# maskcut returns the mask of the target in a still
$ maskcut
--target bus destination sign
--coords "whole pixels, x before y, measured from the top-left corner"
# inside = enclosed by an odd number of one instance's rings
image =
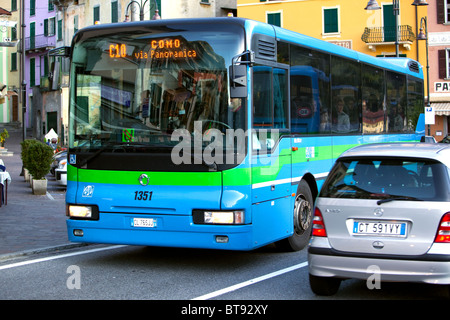
[[[129,54],[129,47],[123,43],[113,43],[109,45],[109,58],[133,58],[137,60],[152,59],[173,59],[196,58],[198,55],[197,50],[188,47],[178,38],[171,38],[169,39],[161,39],[159,40],[155,39],[150,41],[149,45],[142,50],[134,50],[135,48],[133,45],[133,52]]]

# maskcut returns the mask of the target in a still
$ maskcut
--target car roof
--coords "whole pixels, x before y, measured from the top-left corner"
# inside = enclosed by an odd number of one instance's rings
[[[343,157],[369,157],[373,156],[382,157],[391,157],[414,158],[421,158],[434,159],[443,163],[448,167],[450,167],[450,145],[446,144],[430,143],[379,143],[375,144],[369,144],[358,146],[348,150],[341,154],[340,158]]]

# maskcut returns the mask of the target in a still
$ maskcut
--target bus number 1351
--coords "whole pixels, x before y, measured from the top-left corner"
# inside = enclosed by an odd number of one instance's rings
[[[134,195],[135,193],[134,200],[150,201],[152,197],[153,192],[151,191],[136,191],[135,190]]]

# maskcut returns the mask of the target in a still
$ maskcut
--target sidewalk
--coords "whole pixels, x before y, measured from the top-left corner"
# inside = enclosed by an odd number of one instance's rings
[[[7,205],[3,204],[0,208],[0,261],[11,256],[30,253],[55,247],[71,245],[66,235],[65,196],[65,187],[59,185],[51,174],[47,175],[48,184],[47,195],[33,195],[31,187],[20,174],[22,169],[22,162],[20,157],[22,136],[22,131],[11,131],[10,136],[6,141],[6,149],[13,152],[13,156],[0,156],[11,176],[11,182],[8,186]]]

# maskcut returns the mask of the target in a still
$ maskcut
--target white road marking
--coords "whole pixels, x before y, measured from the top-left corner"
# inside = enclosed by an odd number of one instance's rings
[[[200,296],[191,300],[206,300],[214,298],[219,296],[257,283],[292,271],[306,267],[308,265],[307,261],[299,264],[264,275],[241,283]],[[89,250],[76,252],[54,256],[43,258],[30,260],[6,265],[0,266],[0,270],[4,270],[37,263],[55,260],[70,257],[87,254],[109,250],[120,249],[118,248],[126,247],[126,245],[116,245],[102,248],[98,248]]]
[[[38,263],[48,261],[65,258],[80,255],[86,254],[103,251],[121,248],[126,246],[122,245],[115,245],[117,246],[113,246],[107,247],[94,249],[83,251],[54,256],[43,258],[30,260],[11,264],[0,266],[0,270],[2,270],[23,266]]]
[[[205,295],[203,295],[191,300],[207,300],[242,288],[262,281],[281,275],[285,273],[293,271],[302,268],[306,267],[308,265],[307,261],[278,271],[277,271],[255,278],[235,285],[222,289],[216,291]]]

